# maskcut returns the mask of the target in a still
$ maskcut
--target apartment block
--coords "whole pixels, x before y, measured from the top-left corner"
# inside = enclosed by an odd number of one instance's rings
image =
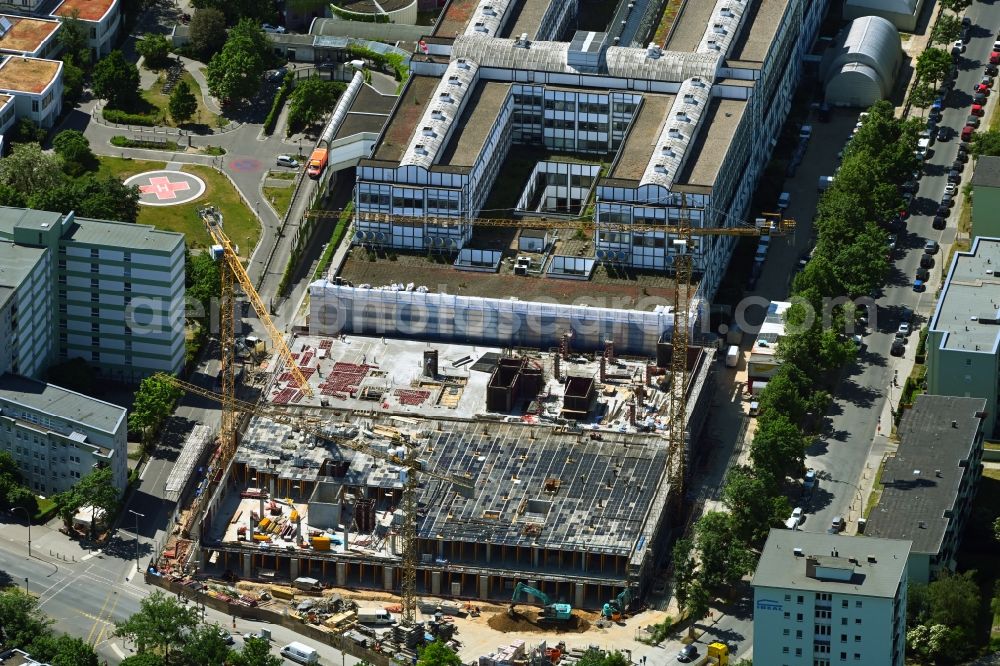
[[[24,56],[43,59],[53,57],[60,48],[57,35],[62,23],[55,20],[34,18],[5,14],[0,14],[0,53]]]
[[[754,661],[771,666],[828,666],[847,663],[862,666],[900,666],[904,665],[909,541],[776,529],[771,529],[752,581],[754,592]]]
[[[1000,238],[975,237],[970,252],[955,252],[934,313],[929,323],[926,343],[928,394],[986,399],[986,417],[983,428],[988,439],[996,433],[998,400],[1000,396],[1000,279],[996,272],[1000,265]],[[985,204],[976,188],[976,207]]]
[[[113,486],[122,492],[127,484],[127,422],[125,409],[60,387],[5,373],[0,378],[0,449],[12,455],[31,489],[40,495],[51,495],[66,490],[98,466],[108,466],[113,471]]]
[[[0,207],[0,239],[15,244],[17,251],[32,248],[46,251],[51,267],[40,292],[47,293],[55,309],[48,335],[54,342],[56,360],[83,358],[103,376],[120,381],[136,381],[158,371],[174,373],[182,369],[184,358],[184,235],[159,231],[151,226],[102,221],[49,212]],[[29,376],[40,377],[41,372],[31,372]]]
[[[59,61],[10,55],[0,62],[0,92],[13,98],[17,117],[29,118],[43,128],[51,128],[61,112],[63,85],[62,77],[63,63]]]
[[[119,30],[121,26],[120,0],[63,0],[50,15],[56,19],[75,18],[82,22],[87,28],[89,37],[88,42],[91,49],[91,57],[95,62],[109,53],[112,49]]]
[[[955,570],[957,553],[982,474],[983,430],[986,403],[985,399],[929,395],[918,396],[912,409],[906,410],[898,430],[900,441],[897,451],[886,460],[880,481],[882,488],[880,499],[870,514],[865,529],[865,535],[892,539],[905,539],[913,542],[909,558],[909,577],[913,582],[928,583],[942,569]]]
[[[22,247],[6,242],[0,244],[0,375],[6,372],[40,378],[54,357],[54,316],[53,293],[48,284],[52,274],[51,255],[45,248]]]

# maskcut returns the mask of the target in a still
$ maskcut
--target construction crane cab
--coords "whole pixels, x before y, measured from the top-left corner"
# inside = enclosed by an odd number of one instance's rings
[[[632,593],[631,588],[627,588],[613,599],[603,605],[602,612],[603,617],[616,622],[620,620],[624,614],[632,600]]]
[[[512,597],[512,602],[509,606],[508,610],[508,614],[512,616],[516,616],[516,604],[520,600],[522,593],[534,596],[543,606],[543,612],[540,620],[547,621],[563,622],[572,619],[572,608],[570,604],[560,603],[553,603],[549,596],[537,589],[529,586],[523,583],[519,582],[515,588]]]

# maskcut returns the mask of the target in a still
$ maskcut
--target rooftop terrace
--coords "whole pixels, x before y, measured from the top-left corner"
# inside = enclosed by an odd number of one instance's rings
[[[452,0],[446,11],[440,18],[434,32],[435,36],[448,38],[463,34],[479,3],[479,0]]]
[[[750,15],[743,18],[744,26],[739,39],[735,42],[730,50],[729,59],[734,60],[756,62],[763,62],[771,46],[788,4],[789,0],[758,0],[750,10]]]
[[[930,331],[942,331],[946,333],[942,345],[943,349],[975,351],[986,353],[995,353],[1000,333],[998,322],[1000,311],[1000,300],[996,295],[1000,286],[1000,277],[995,271],[1000,265],[1000,239],[978,237],[970,252],[955,253],[937,308],[929,326]]]
[[[61,68],[61,62],[16,56],[9,56],[6,61],[0,64],[0,89],[38,94],[42,92],[53,82]]]

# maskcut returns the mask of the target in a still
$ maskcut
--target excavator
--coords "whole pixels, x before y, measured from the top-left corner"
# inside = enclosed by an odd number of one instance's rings
[[[512,602],[508,608],[508,615],[514,618],[517,614],[515,608],[523,593],[534,596],[543,606],[543,612],[540,621],[553,622],[565,622],[572,619],[572,608],[570,604],[560,603],[553,603],[549,596],[537,589],[520,582],[515,587],[512,597]]]
[[[614,622],[620,621],[632,600],[632,593],[631,588],[627,588],[613,599],[603,605],[602,612],[603,617]]]

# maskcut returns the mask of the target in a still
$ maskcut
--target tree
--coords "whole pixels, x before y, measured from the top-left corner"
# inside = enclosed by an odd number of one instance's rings
[[[941,6],[951,11],[956,14],[960,13],[970,6],[972,4],[972,0],[941,0]]]
[[[707,589],[712,590],[737,584],[746,574],[753,570],[756,559],[747,546],[739,541],[734,535],[730,515],[722,512],[706,512],[697,522],[695,532],[695,544],[700,556],[701,567],[699,580]]]
[[[207,69],[206,76],[211,94],[226,103],[236,102],[252,98],[259,91],[271,52],[263,33],[259,26],[247,20],[242,20],[231,31],[221,51],[213,56]]]
[[[778,485],[770,470],[763,470],[761,475],[745,466],[739,466],[732,469],[727,477],[722,496],[723,502],[730,509],[732,530],[737,538],[746,543],[758,543],[763,541],[771,527],[781,525],[783,520],[789,516],[791,509],[788,499],[778,491]]]
[[[33,121],[29,118],[23,117],[16,122],[13,129],[9,134],[10,141],[13,143],[40,143],[44,142],[47,136],[47,131],[41,128]]]
[[[76,63],[74,58],[66,53],[63,58],[63,98],[64,104],[70,106],[79,101],[82,96],[84,84],[84,71]]]
[[[280,666],[284,663],[282,659],[270,654],[270,644],[265,638],[246,638],[242,650],[232,653],[231,662],[233,666]]]
[[[967,632],[963,629],[958,627],[951,627],[941,624],[921,624],[907,632],[906,637],[908,651],[922,661],[936,665],[954,663],[960,660],[969,652],[971,647]]]
[[[35,639],[27,650],[36,661],[49,663],[53,666],[99,666],[99,661],[96,653],[92,647],[80,638],[64,635],[54,636],[47,633]]]
[[[23,194],[6,184],[0,184],[0,206],[6,206],[22,208],[26,206],[26,199]]]
[[[929,613],[928,619],[930,623],[963,628],[972,631],[981,606],[979,587],[975,580],[976,571],[968,571],[961,574],[943,572],[938,578],[927,586]]]
[[[291,94],[286,134],[291,134],[318,121],[334,108],[338,99],[346,87],[343,83],[323,80],[315,76],[297,81]]]
[[[182,123],[190,119],[196,113],[198,106],[197,100],[186,81],[181,79],[173,90],[169,99],[169,111],[172,118],[178,123]]]
[[[780,483],[787,477],[798,477],[804,468],[805,448],[805,439],[796,425],[790,421],[787,415],[777,414],[758,420],[758,426],[751,443],[749,455],[754,469],[758,475],[769,474],[776,483]]]
[[[211,664],[225,664],[230,657],[231,651],[222,636],[219,625],[199,625],[187,636],[186,641],[182,649],[182,657],[184,662],[190,666],[199,666]]]
[[[206,61],[218,52],[226,41],[226,20],[223,12],[215,8],[205,8],[203,9],[196,9],[191,19],[189,29],[191,47]]]
[[[631,663],[623,654],[618,651],[606,653],[594,648],[590,648],[584,653],[576,663],[579,666],[629,666]]]
[[[59,156],[43,152],[39,144],[35,143],[15,144],[10,155],[0,159],[0,183],[8,186],[27,198],[33,193],[45,190],[53,190],[61,186],[65,178],[62,171],[62,160]]]
[[[681,538],[675,543],[672,554],[672,558],[675,586],[674,592],[680,612],[683,615],[687,609],[692,586],[695,580],[695,560],[693,556],[693,550],[694,544],[690,538]]]
[[[57,39],[64,52],[64,63],[67,57],[72,59],[74,64],[83,69],[89,68],[91,61],[91,54],[89,44],[89,31],[87,27],[78,17],[79,13],[78,9],[73,9],[70,15],[62,18]]]
[[[989,156],[1000,156],[1000,131],[992,130],[978,131],[973,134],[971,142],[971,148],[972,152],[976,157]]]
[[[932,41],[942,44],[949,45],[961,37],[962,27],[961,21],[957,16],[945,14],[941,14],[938,18],[933,30],[932,37]]]
[[[96,170],[99,164],[89,144],[89,140],[79,130],[64,130],[55,136],[52,143],[54,151],[64,160],[63,168],[70,176],[80,176],[84,171]]]
[[[99,61],[94,68],[92,76],[92,88],[96,96],[107,101],[109,107],[119,109],[130,109],[139,98],[139,74],[136,65],[128,61],[120,50],[114,50],[107,56]]]
[[[233,24],[242,19],[249,19],[258,24],[274,20],[276,13],[274,0],[237,0],[236,2],[224,0],[193,0],[192,6],[199,10],[211,8],[218,10],[225,14],[227,24]]]
[[[89,506],[95,509],[91,522],[91,533],[93,534],[95,527],[97,510],[103,511],[105,521],[110,522],[111,518],[116,515],[120,505],[120,493],[113,483],[113,473],[110,467],[105,466],[95,469],[78,481],[74,486],[76,496],[81,506]]]
[[[164,658],[157,654],[149,652],[145,652],[129,656],[120,662],[120,666],[165,666]]]
[[[198,625],[198,612],[194,609],[183,606],[173,598],[166,595],[161,591],[157,590],[140,601],[140,609],[125,621],[116,623],[115,636],[127,637],[135,641],[138,652],[143,653],[151,647],[158,648],[163,654],[165,661],[169,661],[172,650],[184,645],[186,636]]]
[[[36,637],[47,633],[52,621],[44,617],[39,610],[37,599],[17,587],[11,587],[0,592],[0,635],[3,645],[8,648],[27,648]]]
[[[920,83],[912,88],[909,95],[910,104],[915,107],[921,109],[925,109],[930,106],[937,96],[937,92],[930,84],[924,83]]]
[[[691,595],[688,608],[689,618],[691,622],[689,625],[689,636],[694,637],[695,623],[707,616],[710,611],[711,594],[700,581],[696,581],[691,588]]]
[[[156,33],[147,33],[137,40],[135,44],[136,51],[139,55],[143,56],[146,68],[151,70],[160,69],[169,64],[170,44],[163,34]]]
[[[145,444],[149,442],[173,410],[177,401],[182,396],[182,391],[173,385],[166,376],[153,375],[142,380],[133,402],[132,409],[128,417],[128,426],[130,430],[141,432]]]
[[[936,83],[945,79],[955,64],[950,53],[942,49],[936,48],[927,48],[917,57],[916,71],[921,80],[925,82],[932,82]]]
[[[131,223],[136,222],[139,212],[139,195],[138,188],[134,186],[126,186],[119,178],[109,175],[101,177],[91,172],[76,180],[64,182],[58,187],[46,190],[37,190],[27,199],[31,208],[67,213],[71,210],[84,217],[113,220]]]
[[[188,296],[195,299],[202,305],[203,311],[207,315],[212,299],[219,299],[221,292],[221,282],[218,262],[207,252],[189,255],[186,262],[186,290]]]

